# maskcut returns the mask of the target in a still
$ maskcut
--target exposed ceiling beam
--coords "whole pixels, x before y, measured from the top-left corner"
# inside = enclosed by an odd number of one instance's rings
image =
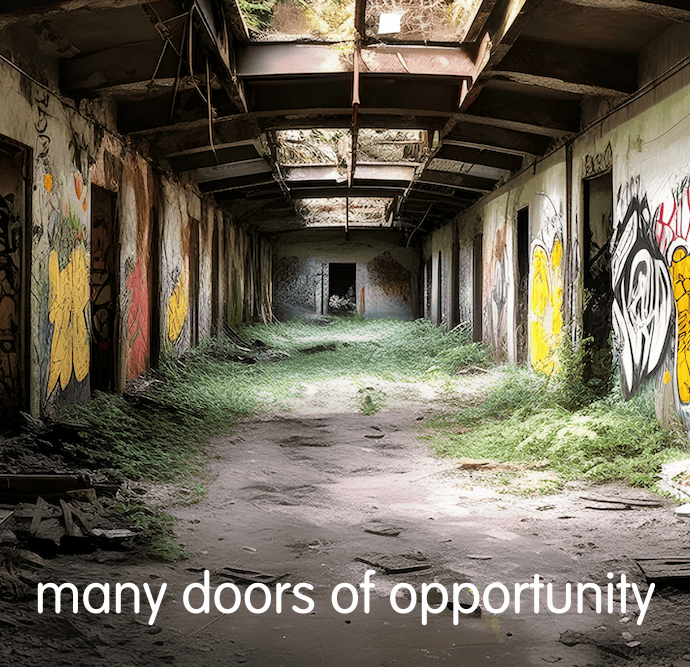
[[[425,170],[416,182],[421,183],[425,183],[433,185],[441,185],[462,190],[468,190],[481,193],[485,193],[491,191],[495,186],[498,181],[491,179],[474,176],[469,174],[431,170]]]
[[[239,47],[237,74],[245,80],[265,77],[344,73],[353,71],[352,61],[330,45],[321,44],[269,43],[253,43]],[[408,74],[422,76],[445,76],[474,78],[478,75],[477,48],[460,45],[451,47],[374,44],[360,49],[365,72]]]
[[[500,126],[496,124],[491,124],[489,119],[478,119],[466,114],[458,114],[453,117],[451,126],[442,137],[449,140],[459,141],[491,148],[505,149],[529,156],[538,156],[547,150],[552,140],[550,136],[542,133],[529,131],[524,128],[508,127],[504,123]]]
[[[510,50],[544,0],[517,0],[522,4],[517,14],[513,14],[512,21],[504,28],[499,27],[505,23],[511,10],[516,8],[512,5],[516,0],[500,0],[494,9],[490,18],[487,22],[486,29],[493,42],[488,61],[461,104],[461,110],[466,110],[475,100],[490,78],[490,71],[496,67]]]
[[[498,0],[483,0],[474,17],[466,35],[465,40],[468,42],[475,42],[483,34],[486,23],[490,16]]]
[[[213,193],[234,190],[241,190],[246,188],[267,185],[274,185],[275,181],[270,171],[250,175],[204,182],[199,184],[199,188],[203,192]]]
[[[499,81],[511,81],[520,84],[575,94],[585,96],[593,96],[614,98],[622,100],[629,95],[619,90],[593,85],[567,82],[561,79],[518,72],[500,71],[492,71],[491,75],[491,79]]]
[[[631,12],[657,18],[665,18],[673,21],[682,22],[690,22],[690,11],[686,2],[676,1],[655,2],[654,0],[560,0],[565,3],[589,9],[602,9],[626,12]]]
[[[461,144],[444,141],[441,145],[440,150],[433,156],[438,159],[446,159],[483,165],[511,171],[516,171],[522,167],[523,157],[519,155],[474,147],[466,144]]]
[[[265,175],[264,182],[270,182],[268,175],[272,173],[271,166],[262,158],[255,158],[257,159],[235,162],[229,162],[203,167],[185,172],[192,180],[200,184],[204,184],[215,183],[221,181],[226,182],[230,179],[242,178],[261,174]]]
[[[93,92],[104,87],[118,86],[152,80],[159,58],[163,54],[157,74],[160,78],[175,78],[177,73],[178,57],[171,48],[166,48],[164,53],[165,42],[159,39],[146,42],[138,42],[119,46],[61,61],[60,73],[62,90],[69,94],[73,94],[86,91]]]
[[[473,118],[481,117],[521,124],[530,132],[552,136],[559,136],[580,130],[580,99],[557,99],[528,94],[519,90],[497,88],[486,86],[469,110]],[[507,127],[511,125],[501,125]]]
[[[545,78],[552,88],[562,89],[564,85],[580,85],[594,89],[608,90],[625,94],[634,92],[637,88],[637,56],[633,53],[619,53],[604,49],[598,50],[562,45],[532,39],[520,38],[497,68],[501,74],[508,72]],[[493,72],[490,76],[495,76],[498,72]]]
[[[463,119],[469,123],[480,125],[488,125],[494,127],[511,130],[519,132],[540,135],[545,137],[560,138],[573,132],[576,130],[565,130],[557,128],[548,127],[492,116],[481,116],[466,114],[462,114]]]
[[[0,26],[33,18],[44,20],[55,14],[82,9],[91,11],[114,8],[118,9],[140,5],[142,0],[3,0],[0,6]],[[154,4],[159,0],[148,0],[148,4]]]

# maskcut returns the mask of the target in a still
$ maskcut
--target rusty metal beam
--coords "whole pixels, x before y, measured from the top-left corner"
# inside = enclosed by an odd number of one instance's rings
[[[354,20],[355,24],[355,31],[359,36],[360,41],[366,37],[365,23],[366,11],[366,0],[355,0]]]

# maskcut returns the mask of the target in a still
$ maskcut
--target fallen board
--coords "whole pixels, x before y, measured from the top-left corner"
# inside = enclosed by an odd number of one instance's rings
[[[5,499],[9,498],[26,501],[35,500],[40,496],[46,498],[66,497],[68,491],[88,488],[90,483],[87,477],[82,475],[56,474],[16,474],[12,475],[0,475],[0,498]]]
[[[667,581],[681,579],[690,579],[690,556],[680,556],[676,557],[656,558],[639,558],[635,559],[645,576],[650,581]]]
[[[247,583],[262,583],[268,585],[272,584],[288,576],[287,574],[276,575],[272,575],[255,571],[229,567],[224,567],[222,571],[218,572],[219,575],[226,576],[240,582]]]
[[[6,527],[7,522],[13,517],[15,511],[0,509],[0,532],[2,532]]]
[[[413,554],[390,555],[376,554],[371,554],[363,557],[356,557],[355,561],[361,562],[383,570],[387,574],[397,574],[425,570],[433,567],[424,556]]]

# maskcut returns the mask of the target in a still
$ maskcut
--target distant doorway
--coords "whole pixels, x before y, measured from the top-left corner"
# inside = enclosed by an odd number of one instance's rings
[[[92,202],[91,231],[92,264],[91,269],[91,302],[92,324],[91,351],[91,389],[111,391],[116,389],[116,378],[118,335],[116,324],[118,275],[117,276],[118,255],[116,208],[116,194],[94,185],[91,189]]]
[[[587,342],[587,350],[584,358],[583,379],[588,385],[599,390],[603,394],[609,390],[612,380],[612,369],[613,359],[611,339],[613,293],[612,284],[610,242],[612,231],[613,205],[613,193],[612,174],[609,172],[583,182],[584,200],[584,286],[586,297],[583,312],[583,337]]]
[[[518,286],[516,316],[517,322],[517,358],[519,364],[527,362],[528,320],[530,238],[529,240],[529,207],[525,207],[517,211],[517,250]]]
[[[27,409],[27,354],[28,350],[27,331],[27,297],[28,293],[27,256],[32,236],[27,232],[28,208],[26,174],[31,167],[29,150],[4,140],[0,143],[0,422],[9,421],[21,409]]]
[[[356,297],[355,293],[356,275],[356,263],[329,263],[329,297],[328,301],[329,307],[329,313],[336,314],[346,314],[356,309]]]

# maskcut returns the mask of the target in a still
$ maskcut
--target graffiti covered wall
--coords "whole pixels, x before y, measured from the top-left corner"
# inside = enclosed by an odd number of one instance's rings
[[[22,343],[20,330],[22,313],[22,249],[24,239],[25,214],[24,207],[25,191],[23,174],[25,154],[16,147],[5,145],[0,156],[0,410],[5,414],[12,413],[21,407],[20,400],[22,389],[21,365]]]
[[[366,318],[386,318],[413,319],[416,313],[419,262],[417,252],[400,246],[400,235],[396,232],[353,230],[348,241],[341,230],[321,230],[317,233],[292,232],[281,235],[277,240],[273,274],[274,296],[276,316],[280,319],[295,317],[311,317],[328,313],[329,281],[329,264],[354,264],[355,279],[354,292],[357,313]]]

